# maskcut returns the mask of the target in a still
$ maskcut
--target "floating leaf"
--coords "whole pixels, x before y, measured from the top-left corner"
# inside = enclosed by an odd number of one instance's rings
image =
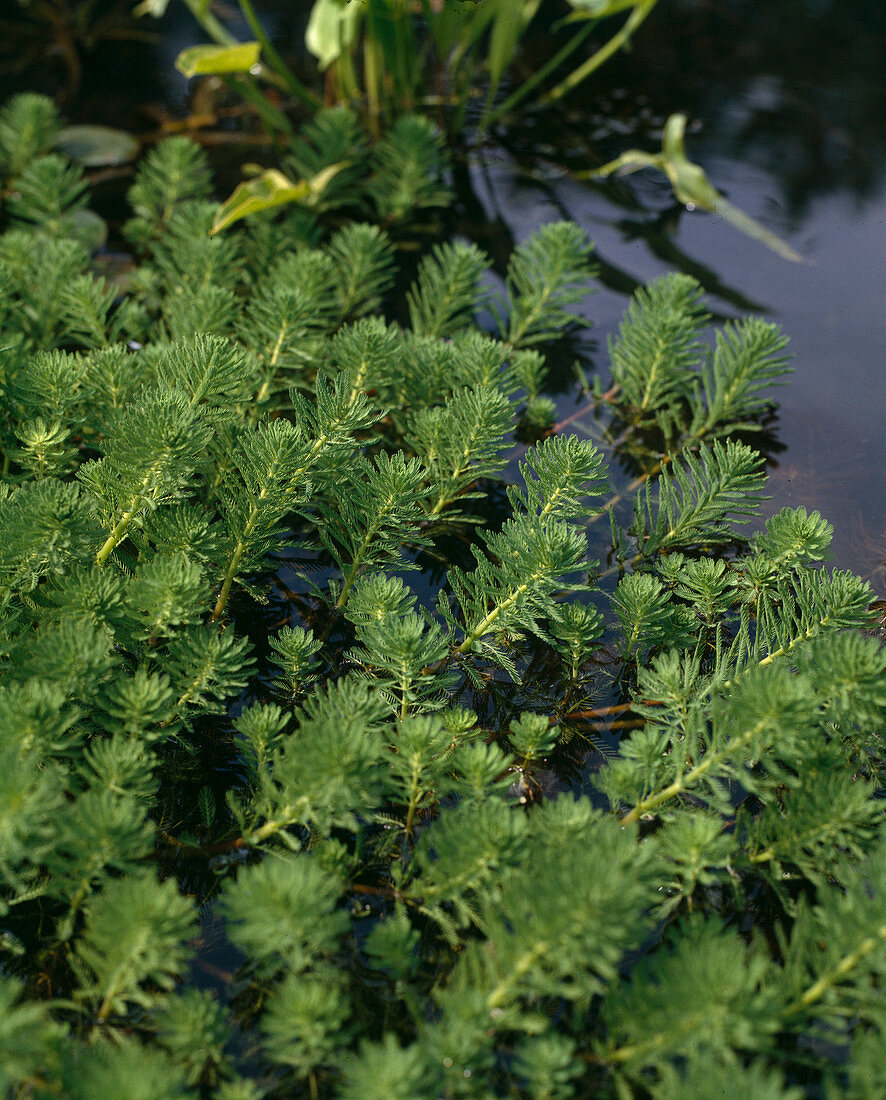
[[[99,125],[76,125],[67,127],[61,132],[55,143],[55,148],[78,163],[86,167],[95,167],[119,165],[133,161],[139,153],[140,142],[126,131]]]
[[[587,175],[600,178],[616,173],[627,174],[649,167],[658,169],[666,174],[671,183],[675,197],[690,209],[699,208],[722,217],[748,236],[759,241],[784,258],[793,262],[802,262],[803,258],[783,240],[727,200],[708,180],[702,168],[686,157],[683,138],[687,119],[685,115],[675,114],[669,117],[664,128],[662,153],[650,154],[640,150],[629,150],[614,160]]]
[[[199,75],[241,73],[248,72],[258,63],[260,54],[260,43],[253,41],[229,45],[199,45],[188,48],[180,52],[175,62],[176,67],[187,77]]]
[[[90,209],[80,209],[64,215],[61,220],[61,226],[63,235],[77,241],[85,247],[90,253],[94,253],[103,247],[107,239],[107,225],[104,219]]]
[[[241,183],[219,207],[210,231],[211,236],[248,215],[293,202],[301,202],[311,206],[323,191],[332,177],[342,169],[346,162],[329,166],[307,180],[293,181],[276,169],[268,169],[256,178]]]

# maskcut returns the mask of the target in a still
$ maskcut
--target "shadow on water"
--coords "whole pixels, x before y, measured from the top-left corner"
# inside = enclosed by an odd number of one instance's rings
[[[880,368],[886,336],[882,295],[886,213],[886,8],[860,0],[672,0],[656,11],[649,33],[638,35],[632,52],[601,72],[599,82],[577,91],[565,104],[519,118],[479,155],[487,162],[471,176],[500,236],[520,240],[541,222],[567,216],[584,225],[596,242],[602,289],[585,306],[599,348],[618,325],[626,292],[673,268],[691,274],[705,287],[714,316],[763,313],[790,335],[795,375],[779,396],[783,457],[771,462],[770,513],[788,505],[819,509],[835,525],[835,562],[868,578],[881,593],[886,589],[886,500],[882,492],[882,471],[886,464],[886,380]],[[808,260],[792,265],[740,234],[720,218],[677,207],[664,177],[649,171],[601,185],[573,178],[631,148],[657,151],[664,119],[675,110],[688,114],[687,153],[705,167],[711,182],[733,202],[785,238]],[[575,406],[560,400],[564,416]]]

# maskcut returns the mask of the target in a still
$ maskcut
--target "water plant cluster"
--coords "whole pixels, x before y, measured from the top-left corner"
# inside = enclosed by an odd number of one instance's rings
[[[593,282],[592,247],[576,224],[551,222],[518,246],[498,286],[480,249],[460,241],[426,247],[409,277],[406,220],[447,200],[438,139],[429,123],[407,115],[384,140],[344,157],[361,132],[347,111],[320,113],[292,147],[302,178],[332,162],[348,165],[306,204],[258,214],[210,236],[218,209],[204,152],[185,137],[166,138],[142,160],[129,193],[132,265],[112,282],[97,273],[88,248],[88,189],[79,169],[52,149],[60,124],[48,100],[23,95],[0,110],[3,233],[0,237],[0,881],[0,1081],[17,1098],[339,1097],[348,1100],[497,1097],[882,1096],[886,1083],[886,836],[879,792],[886,685],[883,650],[869,633],[871,590],[855,575],[825,567],[832,530],[819,514],[785,509],[743,537],[766,495],[765,460],[751,445],[787,366],[785,337],[756,317],[713,326],[695,281],[668,275],[635,294],[588,401],[601,444],[553,430],[544,351],[571,326]],[[565,747],[587,735],[587,715],[625,715],[618,752],[599,753],[582,791],[540,792]]]
[[[179,56],[178,65],[187,73],[218,73],[253,106],[267,129],[292,135],[292,126],[267,93],[281,93],[314,109],[332,102],[362,110],[372,128],[401,112],[423,107],[436,109],[451,136],[460,135],[470,114],[481,132],[506,113],[533,102],[557,102],[584,81],[628,43],[656,6],[657,0],[571,0],[561,6],[546,0],[423,0],[411,5],[398,0],[313,0],[304,36],[305,46],[326,78],[323,98],[317,93],[312,75],[298,75],[276,47],[250,0],[236,0],[239,14],[251,38],[239,39],[203,0],[183,0],[209,42],[189,47]],[[518,68],[519,49],[538,15],[546,15],[552,48],[536,67]],[[144,0],[133,9],[136,15],[164,16],[170,0]],[[602,39],[583,59],[580,50],[602,25]],[[497,94],[507,84],[506,96]]]

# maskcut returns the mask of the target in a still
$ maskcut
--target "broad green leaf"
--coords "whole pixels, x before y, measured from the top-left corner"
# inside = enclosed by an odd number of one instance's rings
[[[638,150],[629,150],[614,160],[587,175],[600,178],[617,173],[627,174],[649,167],[662,171],[670,180],[675,197],[689,209],[698,208],[719,215],[750,237],[759,241],[784,258],[793,262],[802,262],[803,258],[786,242],[728,201],[708,180],[703,169],[686,157],[683,139],[687,116],[675,114],[668,119],[664,129],[662,153],[651,154]]]
[[[320,69],[324,70],[352,45],[363,5],[345,0],[316,0],[311,12],[305,37],[305,43],[308,49],[318,60]]]
[[[210,231],[212,235],[248,215],[293,202],[300,202],[311,205],[322,192],[332,178],[344,167],[344,162],[326,168],[308,180],[292,181],[277,169],[268,169],[259,176],[240,184],[230,196],[220,205]]]
[[[112,166],[127,163],[135,159],[139,152],[140,144],[138,140],[126,131],[99,125],[77,125],[66,127],[59,135],[55,143],[55,148],[83,166],[88,167]]]
[[[197,75],[239,73],[249,72],[258,63],[260,54],[260,43],[253,41],[228,46],[208,45],[201,45],[190,47],[180,52],[174,64],[187,78]]]

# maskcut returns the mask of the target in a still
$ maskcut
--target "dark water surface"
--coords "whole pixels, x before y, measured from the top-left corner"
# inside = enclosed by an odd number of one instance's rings
[[[662,0],[627,62],[602,74],[614,84],[601,92],[599,83],[581,92],[555,116],[548,114],[503,138],[510,150],[490,149],[473,180],[487,210],[505,221],[518,240],[543,221],[570,215],[595,239],[608,285],[590,299],[584,311],[595,323],[595,365],[606,376],[605,337],[616,329],[630,279],[642,282],[678,267],[695,275],[708,287],[710,310],[725,317],[759,311],[789,334],[794,373],[781,391],[776,435],[785,448],[770,462],[770,513],[788,505],[818,509],[835,525],[834,563],[866,576],[881,594],[886,590],[886,174],[886,13],[881,3],[846,0],[785,0],[685,2]],[[580,171],[634,146],[656,152],[662,118],[678,109],[690,115],[686,150],[727,198],[783,237],[806,259],[792,265],[714,215],[680,209],[661,175],[645,171],[607,189],[574,180],[562,165]],[[575,397],[564,395],[558,401],[563,416],[577,407]],[[614,113],[619,134],[607,132],[606,119]]]

